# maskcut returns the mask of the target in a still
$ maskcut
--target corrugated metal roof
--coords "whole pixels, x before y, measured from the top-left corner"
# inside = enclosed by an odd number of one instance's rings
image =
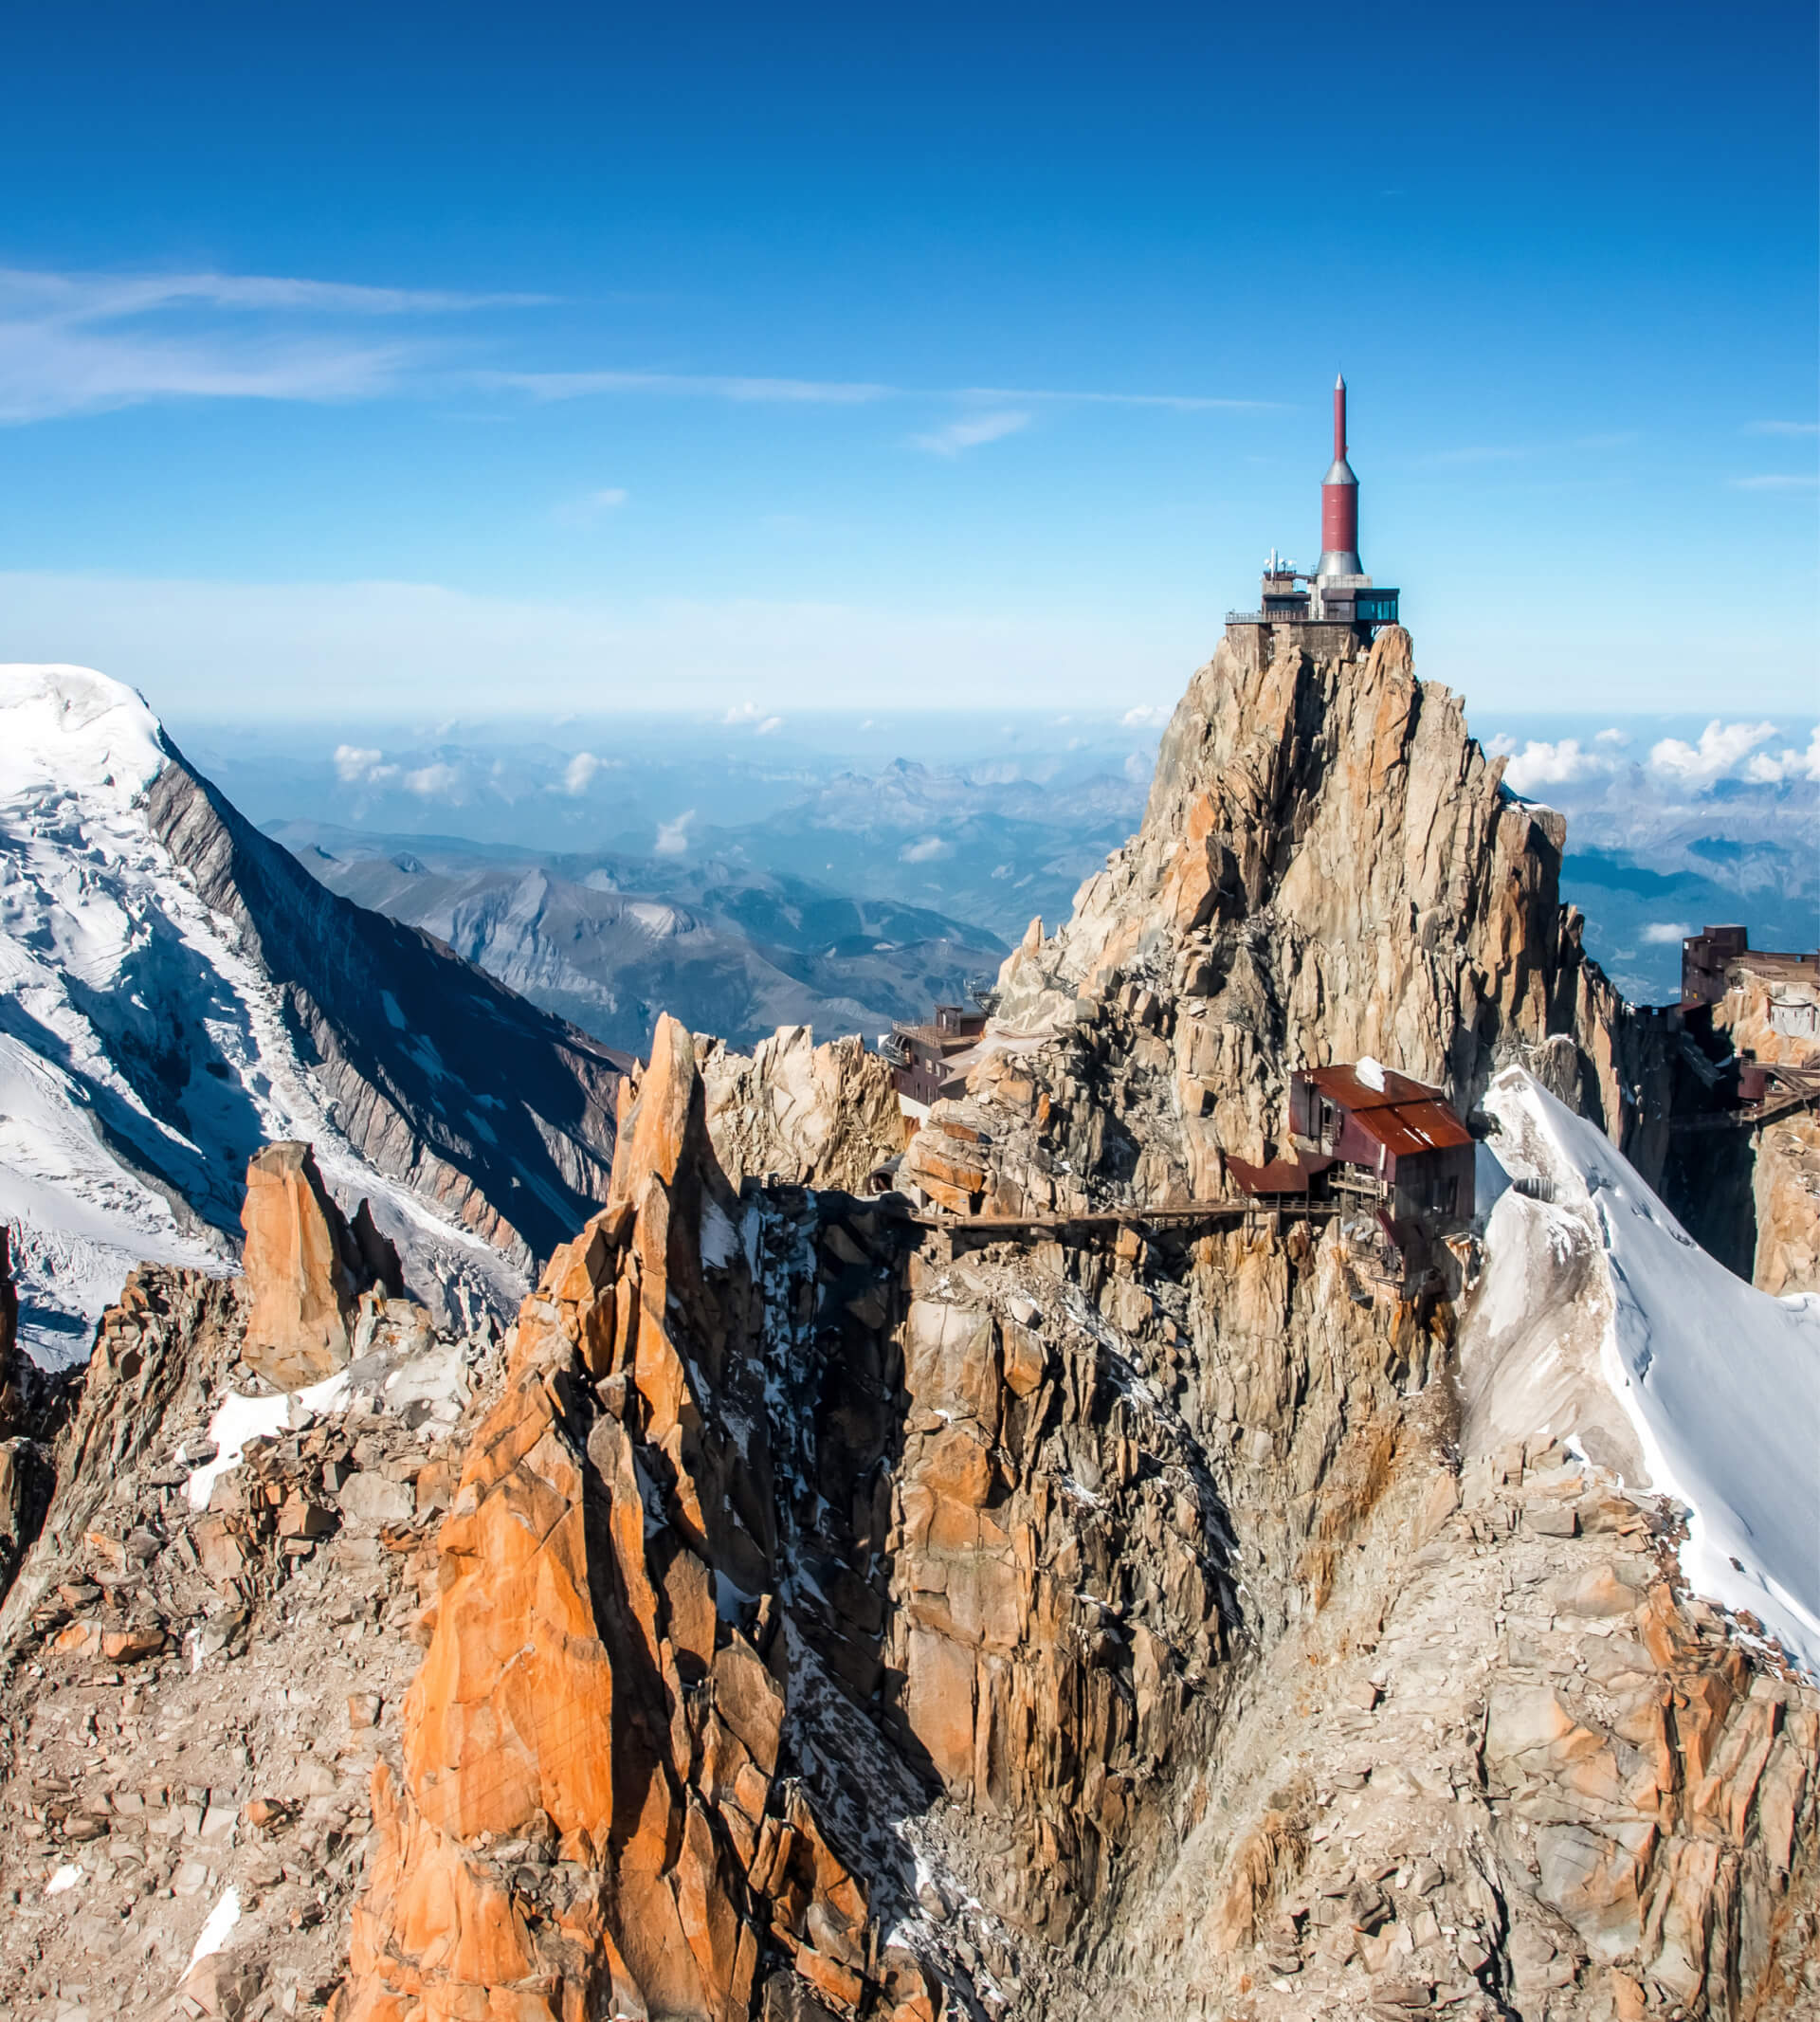
[[[1400,1157],[1471,1144],[1472,1139],[1465,1125],[1436,1090],[1393,1070],[1382,1069],[1384,1088],[1376,1088],[1360,1079],[1355,1066],[1339,1066],[1302,1070],[1306,1080],[1330,1101],[1351,1113],[1359,1129]]]

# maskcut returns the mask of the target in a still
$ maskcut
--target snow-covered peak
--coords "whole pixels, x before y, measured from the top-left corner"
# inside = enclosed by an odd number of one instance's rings
[[[1751,1610],[1806,1668],[1820,1669],[1820,1298],[1775,1299],[1742,1282],[1699,1247],[1601,1131],[1573,1113],[1519,1068],[1494,1080],[1483,1104],[1501,1126],[1490,1149],[1516,1184],[1498,1196],[1486,1222],[1484,1276],[1462,1339],[1462,1371],[1476,1444],[1546,1433],[1578,1442],[1592,1458],[1626,1473],[1629,1486],[1673,1498],[1690,1512],[1682,1566],[1696,1592],[1733,1610]]]
[[[118,809],[130,806],[168,760],[169,754],[158,720],[138,692],[93,669],[64,665],[0,664],[0,803],[63,790]]]
[[[222,1271],[232,1267],[246,1158],[264,1141],[297,1137],[314,1142],[326,1177],[350,1209],[363,1194],[403,1252],[434,1263],[437,1276],[472,1278],[509,1304],[518,1276],[479,1241],[361,1156],[348,1140],[274,981],[236,923],[213,910],[151,828],[147,806],[161,774],[177,761],[146,701],[125,684],[81,666],[0,665],[0,1218],[16,1231],[24,1342],[39,1359],[57,1363],[85,1355],[93,1323],[141,1259]]]

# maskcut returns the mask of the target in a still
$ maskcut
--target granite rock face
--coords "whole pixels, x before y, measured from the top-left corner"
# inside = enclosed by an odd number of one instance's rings
[[[340,2020],[478,2013],[511,1986],[516,2014],[746,2015],[781,1956],[805,1984],[851,2003],[881,1966],[864,1889],[830,1848],[803,1794],[779,1769],[792,1665],[776,1588],[782,1583],[763,1356],[750,1330],[759,1314],[741,1207],[714,1157],[690,1035],[661,1020],[649,1066],[628,1091],[607,1207],[552,1262],[510,1340],[503,1393],[477,1431],[437,1544],[446,1572],[424,1622],[428,1654],[405,1708],[402,1775],[375,1777],[373,1879],[356,1916]]]
[[[245,1284],[251,1302],[246,1320],[246,1362],[281,1390],[293,1391],[319,1381],[349,1362],[360,1293],[376,1287],[396,1299],[404,1294],[402,1272],[395,1250],[374,1228],[363,1200],[351,1226],[325,1187],[309,1145],[293,1141],[266,1145],[249,1160],[243,1214]]]
[[[786,1182],[860,1192],[872,1169],[902,1149],[906,1134],[891,1075],[884,1062],[851,1034],[816,1047],[809,1026],[781,1027],[748,1057],[730,1050],[719,1040],[698,1035],[697,1047],[705,1094],[707,1124],[720,1166],[736,1187],[748,1177],[770,1175]]]
[[[1581,950],[1579,917],[1558,902],[1563,817],[1516,801],[1502,790],[1502,766],[1470,738],[1460,699],[1415,677],[1410,634],[1390,626],[1371,647],[1319,660],[1291,644],[1266,665],[1228,641],[1194,677],[1165,735],[1142,830],[1078,894],[1074,915],[1052,938],[1026,940],[1001,972],[1001,1019],[1028,1032],[1063,1025],[1119,995],[1151,1035],[1162,1131],[1152,1135],[1149,1195],[1220,1193],[1223,1152],[1260,1161],[1279,1140],[1285,1069],[1373,1055],[1444,1089],[1464,1115],[1498,1067],[1517,1060],[1611,1134],[1648,1178],[1658,1174],[1665,1146],[1667,1082],[1660,1034],[1628,1007]]]
[[[0,2012],[22,2016],[65,2013],[73,2001],[123,2018],[318,2014],[345,1970],[349,1909],[365,1874],[374,1766],[398,1759],[400,1706],[423,1653],[410,1632],[437,1570],[431,1543],[474,1419],[422,1407],[421,1387],[388,1380],[424,1361],[421,1331],[363,1302],[348,1391],[326,1414],[270,1393],[245,1362],[245,1287],[192,1272],[142,1266],[104,1319],[53,1444],[55,1495],[0,1616]],[[216,1417],[227,1394],[269,1412],[235,1464],[214,1468]],[[481,1389],[498,1389],[497,1339],[484,1335],[428,1343]],[[194,1960],[199,1937],[228,1911],[222,1949]]]
[[[1811,1114],[1794,1116],[1766,1126],[1757,1136],[1753,1181],[1756,1230],[1754,1284],[1774,1295],[1820,1292],[1820,1119]]]

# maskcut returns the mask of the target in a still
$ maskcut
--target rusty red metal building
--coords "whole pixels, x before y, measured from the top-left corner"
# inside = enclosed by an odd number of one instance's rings
[[[1325,1197],[1351,1194],[1386,1212],[1391,1220],[1468,1221],[1474,1212],[1474,1144],[1467,1128],[1438,1090],[1370,1061],[1358,1064],[1296,1070],[1290,1078],[1288,1120],[1293,1155],[1259,1166],[1228,1156],[1227,1166],[1245,1193],[1260,1195]]]

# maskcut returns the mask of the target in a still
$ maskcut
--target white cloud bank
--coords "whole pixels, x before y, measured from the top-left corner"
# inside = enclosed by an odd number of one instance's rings
[[[1820,727],[1816,725],[1804,751],[1787,747],[1777,754],[1755,753],[1744,766],[1744,778],[1757,783],[1774,784],[1804,780],[1820,783]]]
[[[1748,756],[1775,733],[1775,725],[1767,721],[1724,723],[1716,718],[1703,728],[1697,745],[1676,738],[1664,738],[1651,747],[1647,762],[1651,772],[1695,788],[1710,787],[1722,777],[1736,774]]]
[[[1820,727],[1815,728],[1806,748],[1761,749],[1779,733],[1776,724],[1766,720],[1727,722],[1714,718],[1694,742],[1669,737],[1650,746],[1644,771],[1661,786],[1705,792],[1724,780],[1769,786],[1820,778]],[[1621,755],[1629,739],[1621,730],[1598,731],[1590,748],[1572,737],[1556,741],[1527,740],[1520,748],[1514,738],[1494,736],[1486,749],[1506,758],[1504,781],[1513,792],[1528,797],[1545,790],[1629,773],[1629,761]]]
[[[1566,738],[1555,742],[1528,740],[1520,751],[1514,751],[1509,740],[1494,740],[1494,751],[1502,741],[1509,752],[1503,782],[1515,792],[1525,796],[1546,787],[1573,783],[1612,772],[1615,760],[1583,748],[1577,739]]]

